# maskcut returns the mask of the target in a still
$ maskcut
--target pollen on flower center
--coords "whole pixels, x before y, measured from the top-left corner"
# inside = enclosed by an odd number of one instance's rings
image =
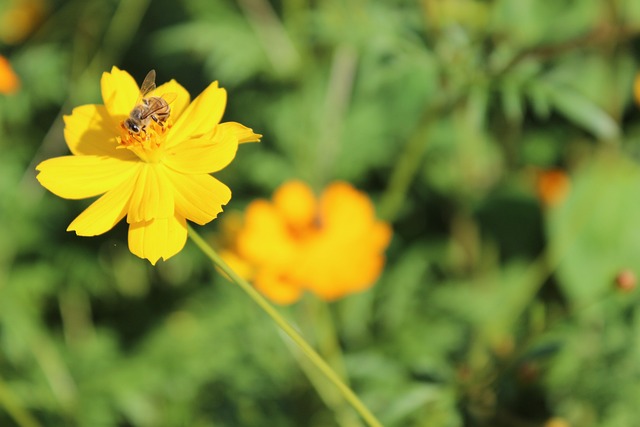
[[[166,135],[172,126],[172,123],[169,119],[161,124],[151,120],[139,133],[135,133],[126,128],[124,120],[120,124],[120,135],[118,138],[119,148],[126,148],[132,151],[142,160],[149,163],[156,163],[160,161],[164,153],[163,145]]]

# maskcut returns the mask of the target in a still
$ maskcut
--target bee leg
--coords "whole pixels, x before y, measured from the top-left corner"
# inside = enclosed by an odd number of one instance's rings
[[[162,120],[161,120],[157,117],[155,115],[151,115],[151,118],[162,128],[164,128],[164,124]]]

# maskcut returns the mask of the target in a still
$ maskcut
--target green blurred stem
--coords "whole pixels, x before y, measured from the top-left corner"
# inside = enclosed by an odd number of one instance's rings
[[[251,298],[255,303],[259,305],[276,324],[291,338],[307,357],[312,364],[335,386],[349,403],[371,427],[382,427],[382,425],[361,401],[357,396],[340,378],[335,372],[288,322],[279,314],[275,308],[246,281],[236,274],[222,259],[213,249],[191,226],[188,226],[189,236],[194,242],[217,267],[221,270]]]
[[[264,52],[277,74],[282,75],[286,75],[292,72],[299,66],[300,60],[300,56],[296,49],[294,44],[287,31],[284,27],[273,7],[267,0],[239,0],[238,3],[245,14],[250,24],[258,36],[258,40],[262,42]]]
[[[324,359],[343,380],[348,385],[348,377],[342,351],[331,312],[327,303],[314,297],[309,297],[303,301],[304,305],[301,307],[302,321],[302,330],[307,332],[307,337],[312,336],[316,347]],[[303,358],[299,351],[293,351],[298,363],[314,386],[323,401],[334,413],[336,420],[341,427],[362,427],[361,421],[353,412],[344,399],[334,393],[333,388],[311,365],[308,360]],[[298,350],[293,348],[293,344],[289,344],[292,350]]]
[[[384,219],[392,221],[396,218],[401,209],[412,181],[419,170],[423,155],[426,151],[428,139],[426,133],[426,126],[422,126],[418,131],[411,136],[394,167],[391,173],[388,186],[384,193],[380,202],[380,216]]]
[[[388,185],[380,201],[380,217],[386,220],[394,221],[401,210],[411,184],[419,170],[428,145],[428,136],[432,122],[454,110],[465,97],[465,90],[451,94],[447,93],[442,96],[440,100],[429,106],[423,112],[416,128],[409,138],[391,172]]]
[[[16,397],[1,377],[0,378],[0,404],[13,419],[19,427],[41,427],[41,425],[26,409],[21,406]]]

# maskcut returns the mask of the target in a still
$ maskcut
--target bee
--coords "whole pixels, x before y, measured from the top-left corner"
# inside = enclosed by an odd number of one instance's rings
[[[155,96],[145,97],[156,88],[155,79],[156,75],[155,70],[151,70],[146,76],[141,86],[137,104],[131,111],[128,118],[123,123],[124,127],[133,134],[139,134],[146,131],[146,127],[152,119],[159,125],[163,127],[170,115],[171,111],[170,102],[175,98],[175,94],[165,94],[164,98],[160,96]]]

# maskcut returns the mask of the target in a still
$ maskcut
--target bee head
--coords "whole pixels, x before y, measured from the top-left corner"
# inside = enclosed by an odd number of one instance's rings
[[[134,121],[129,118],[125,120],[125,127],[130,131],[137,134],[138,133],[140,132],[140,128]]]

